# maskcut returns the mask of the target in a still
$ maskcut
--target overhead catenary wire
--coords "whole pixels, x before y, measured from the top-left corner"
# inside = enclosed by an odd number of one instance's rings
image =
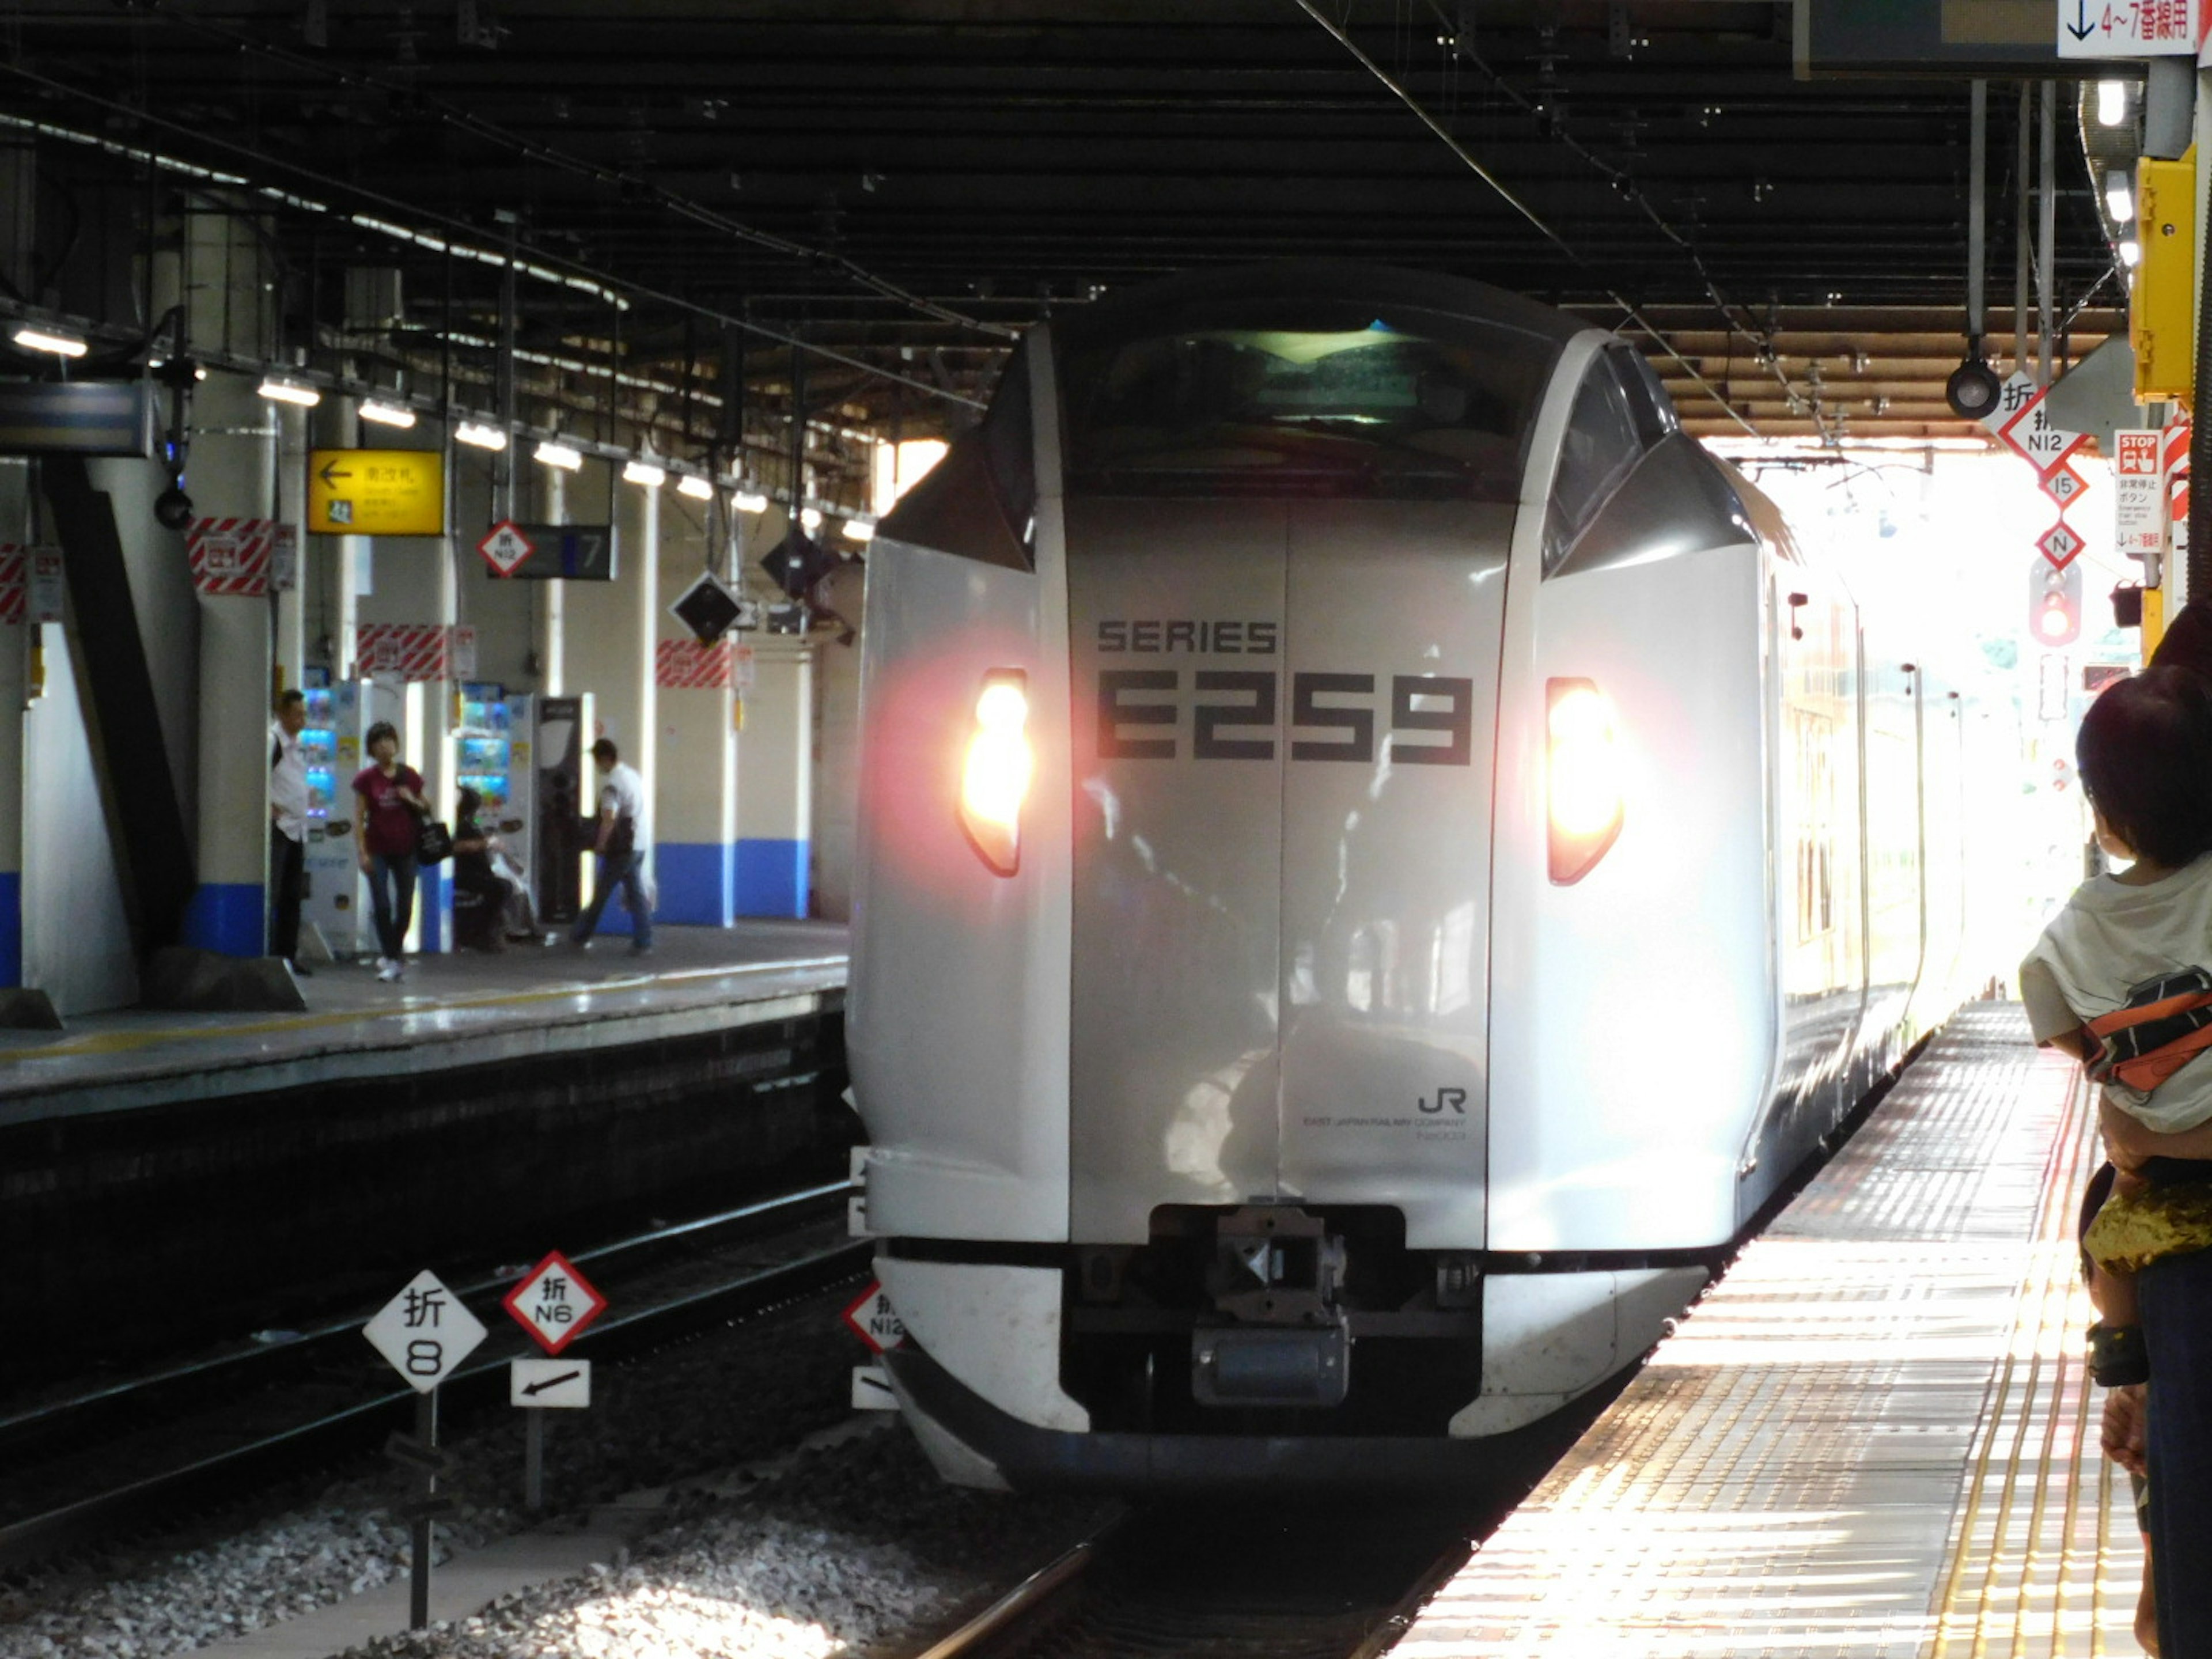
[[[1557,231],[1474,155],[1458,138],[1401,82],[1360,47],[1346,31],[1311,0],[1294,0],[1297,4],[1334,39],[1508,205],[1579,268],[1595,275],[1589,261]],[[1754,439],[1765,436],[1668,343],[1633,303],[1600,277],[1599,282],[1607,298],[1642,330],[1738,425]],[[1802,399],[1784,379],[1783,385],[1793,408],[1802,406]],[[1771,349],[1762,352],[1761,361],[1772,367]],[[1814,420],[1824,427],[1816,404],[1812,410]],[[1737,326],[1730,318],[1731,332]]]
[[[1556,127],[1547,135],[1554,143],[1599,173],[1615,194],[1638,212],[1688,260],[1706,295],[1731,335],[1740,332],[1754,343],[1754,357],[1775,377],[1792,410],[1808,408],[1819,422],[1818,398],[1808,402],[1779,368],[1772,335],[1735,314],[1743,308],[1728,300],[1693,243],[1660,212],[1630,173],[1609,161],[1563,129]],[[1492,90],[1531,118],[1541,119],[1545,111],[1478,53],[1458,24],[1448,16],[1437,0],[1425,0],[1455,65],[1466,63],[1486,78]]]

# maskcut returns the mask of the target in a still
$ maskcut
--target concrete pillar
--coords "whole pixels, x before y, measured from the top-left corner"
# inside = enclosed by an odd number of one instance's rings
[[[538,606],[536,646],[540,690],[548,696],[565,696],[565,581],[534,582]],[[538,467],[538,522],[551,524],[567,523],[567,474],[557,468]]]
[[[309,661],[308,602],[308,543],[304,532],[307,453],[308,448],[309,412],[293,404],[272,404],[278,428],[276,467],[276,521],[280,527],[289,526],[297,551],[294,586],[276,594],[274,607],[274,654],[282,689],[294,689],[304,684],[303,671]]]
[[[735,880],[737,911],[742,915],[802,917],[809,914],[813,718],[813,659],[811,647],[791,636],[756,635],[755,684],[744,694],[739,744]]]
[[[614,741],[622,758],[641,774],[649,819],[655,802],[658,771],[654,647],[659,632],[659,542],[660,490],[623,483],[613,483],[612,516],[617,561],[615,581],[563,583],[564,691],[594,694],[599,732]],[[570,477],[566,487],[571,501],[605,501],[606,464],[588,460],[583,471]],[[606,906],[600,926],[604,932],[626,933],[630,924],[617,899]],[[649,849],[654,845],[653,824],[640,826],[639,846]],[[597,515],[581,507],[568,514],[569,521],[592,521]]]
[[[28,568],[24,565],[15,578],[16,600],[11,614],[7,588],[0,586],[0,992],[23,985],[21,884],[23,782],[32,634],[22,607]],[[23,459],[0,459],[0,546],[17,550],[11,556],[19,559],[30,542],[30,465]]]
[[[258,957],[265,950],[271,611],[265,597],[204,592],[199,595],[197,811],[199,884],[186,909],[182,934],[185,944],[234,956]],[[216,370],[198,387],[193,404],[188,479],[197,515],[201,520],[266,520],[275,509],[277,433],[276,413],[249,377]]]
[[[738,742],[734,722],[736,692],[730,687],[664,684],[657,689],[659,726],[654,857],[659,882],[659,918],[667,922],[727,927],[737,914],[735,867]],[[665,609],[708,568],[705,514],[683,497],[671,496],[662,501],[663,532],[659,575],[662,605],[657,607],[659,640],[689,643],[695,636]]]

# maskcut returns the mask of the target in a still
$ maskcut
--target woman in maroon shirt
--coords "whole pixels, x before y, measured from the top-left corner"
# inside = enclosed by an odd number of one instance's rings
[[[364,744],[374,763],[357,774],[352,783],[356,799],[357,857],[360,867],[369,878],[373,911],[382,952],[378,962],[378,978],[389,983],[403,978],[404,941],[410,923],[417,869],[416,853],[419,815],[427,811],[423,780],[414,769],[398,762],[398,738],[391,723],[380,721],[370,726]]]

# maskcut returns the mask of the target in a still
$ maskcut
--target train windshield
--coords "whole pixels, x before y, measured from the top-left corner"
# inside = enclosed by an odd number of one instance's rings
[[[1252,495],[1511,501],[1517,498],[1527,431],[1559,349],[1556,341],[1473,319],[1401,311],[1394,315],[1303,304],[1276,318],[1254,318],[1248,305],[1236,326],[1198,325],[1073,347],[1063,366],[1070,493],[1117,495]]]

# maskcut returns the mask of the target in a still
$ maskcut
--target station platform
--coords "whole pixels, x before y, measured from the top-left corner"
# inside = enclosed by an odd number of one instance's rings
[[[2143,1563],[2128,1480],[2098,1449],[2101,1392],[2087,1382],[2081,1348],[2092,1313],[2081,1285],[2074,1233],[2077,1198],[2099,1159],[2093,1098],[2074,1062],[2033,1049],[2017,1006],[1977,1003],[1954,1018],[1827,1167],[1738,1261],[1528,1500],[1425,1610],[1391,1653],[1401,1659],[1531,1654],[1928,1659],[2139,1653],[2131,1632]]]
[[[760,921],[724,928],[659,926],[652,957],[630,957],[626,937],[601,938],[586,952],[566,945],[411,957],[401,983],[380,983],[367,963],[328,963],[299,981],[308,1012],[291,1014],[185,1013],[131,1011],[73,1017],[65,1032],[0,1030],[0,1125],[300,1086],[381,1072],[393,1052],[405,1050],[410,1071],[501,1063],[558,1052],[653,1041],[757,1020],[781,999],[843,991],[848,933],[842,922]]]
[[[0,1033],[0,1251],[12,1264],[0,1287],[0,1317],[56,1366],[165,1349],[210,1328],[236,1333],[314,1316],[318,1305],[429,1262],[508,1261],[666,1215],[709,1212],[793,1172],[841,1172],[854,1128],[842,1098],[847,930],[835,923],[763,921],[726,929],[659,927],[652,957],[630,957],[627,939],[410,960],[404,982],[384,985],[367,968],[331,964],[301,982],[308,1010],[289,1014],[126,1012],[76,1019],[65,1033]]]

